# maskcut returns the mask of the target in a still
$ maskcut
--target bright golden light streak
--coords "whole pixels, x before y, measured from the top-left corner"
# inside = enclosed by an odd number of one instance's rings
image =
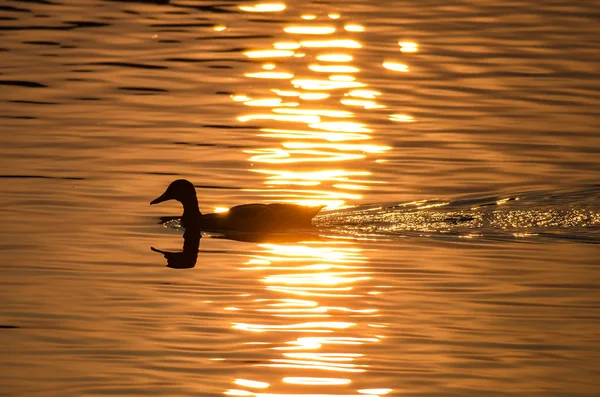
[[[314,329],[302,330],[300,331],[296,329],[267,329],[255,328],[254,326],[247,324],[235,324],[231,328],[245,331],[259,333],[267,332],[290,333],[296,333],[300,332],[311,333],[333,333],[335,330],[325,329]]]
[[[217,25],[212,28],[216,31],[222,31],[226,30],[226,26],[224,25]]]
[[[260,258],[253,258],[243,264],[248,265],[267,265],[271,264],[271,261]]]
[[[300,266],[295,265],[291,266],[257,266],[241,268],[238,270],[243,270],[250,271],[256,270],[263,271],[261,270],[284,271],[305,270],[320,271],[324,271],[340,269],[340,270],[357,269],[365,268],[361,266],[335,265],[331,264],[319,263],[321,264],[316,264]],[[286,259],[281,258],[282,260],[287,261]],[[332,310],[337,308],[333,307]]]
[[[263,388],[267,388],[271,385],[269,384],[270,383],[238,378],[239,379],[235,379],[233,383],[237,385],[245,387],[263,389]]]
[[[374,389],[363,389],[357,390],[358,392],[366,395],[373,394],[380,395],[384,395],[389,393],[393,390],[392,389],[386,388],[378,388]]]
[[[363,313],[361,314],[375,313],[379,310],[377,309],[351,309],[343,307],[333,307],[325,306],[324,309],[326,309],[326,312],[330,311],[340,311],[354,313]]]
[[[250,58],[266,58],[285,57],[289,57],[294,56],[295,52],[290,50],[276,49],[272,49],[268,50],[256,50],[243,52],[244,55]]]
[[[255,299],[254,302],[266,302],[273,301],[281,303],[272,303],[267,306],[280,307],[305,307],[310,308],[318,306],[318,303],[315,301],[303,300],[297,299],[284,298],[280,299]]]
[[[311,40],[301,41],[301,46],[307,48],[360,48],[362,47],[360,43],[354,40],[350,39],[335,39],[331,40]]]
[[[365,281],[372,278],[367,276],[355,277],[346,277],[340,276],[340,273],[334,274],[319,273],[315,274],[304,274],[266,276],[262,281],[266,283],[291,284],[329,285],[334,285],[348,283],[354,283],[360,281]]]
[[[289,202],[297,204],[309,206],[326,205],[325,211],[326,210],[338,208],[344,205],[346,199],[351,200],[359,200],[362,196],[358,194],[352,194],[345,192],[320,190],[302,190],[302,191],[287,189],[269,189],[265,190],[257,189],[243,189],[246,191],[262,192],[264,197],[274,197],[275,199],[270,199],[267,201],[280,202]]]
[[[285,4],[279,3],[261,3],[253,5],[242,5],[238,6],[239,10],[250,12],[276,12],[285,10],[286,7]]]
[[[325,306],[311,307],[304,307],[296,309],[292,309],[288,306],[282,308],[268,309],[257,309],[256,312],[279,313],[313,313],[324,314],[335,311],[347,312],[351,313],[368,314],[375,313],[379,310],[375,309],[352,309],[341,307],[329,307]],[[385,328],[388,326],[372,324],[367,325],[376,328]],[[276,305],[267,305],[271,307]],[[293,305],[290,307],[298,307]]]
[[[285,27],[284,30],[286,33],[299,34],[312,34],[317,35],[330,34],[335,32],[337,30],[333,27],[329,26],[292,26],[288,27]]]
[[[248,106],[263,107],[270,107],[277,106],[282,102],[282,98],[265,98],[261,99],[256,99],[245,101],[244,104]]]
[[[328,314],[272,314],[273,317],[290,318],[309,318],[313,319],[320,318],[331,318],[332,316]]]
[[[298,181],[284,180],[281,180],[277,181],[266,181],[264,182],[265,184],[270,186],[283,185],[290,185],[309,186],[316,186],[320,185],[320,182],[316,181]]]
[[[299,362],[313,362],[317,361],[320,365],[323,362],[328,365],[343,367],[355,367],[358,365],[351,363],[355,359],[352,357],[346,357],[340,356],[336,357],[325,354],[315,353],[310,353],[298,352],[296,353],[283,353],[283,356],[291,359],[295,359]]]
[[[282,271],[307,270],[318,271],[337,270],[335,269],[344,270],[349,270],[364,269],[367,267],[360,266],[332,264],[328,263],[322,263],[300,266],[294,263],[289,263],[289,266],[260,266],[240,268],[239,270],[261,270]],[[302,262],[307,259],[292,259],[284,257],[279,257],[274,259],[274,261],[291,262]],[[348,260],[345,262],[354,263],[362,263],[365,261]],[[340,310],[343,308],[331,307],[325,307],[332,310]],[[277,305],[268,305],[272,307]],[[361,313],[361,310],[356,311]]]
[[[329,80],[337,82],[351,82],[357,79],[356,78],[356,77],[349,75],[331,75],[330,77],[329,75]]]
[[[270,90],[280,96],[289,97],[296,97],[301,95],[301,93],[297,91],[282,90],[276,89],[272,89]]]
[[[338,13],[329,13],[328,16],[329,18],[334,19],[339,19],[341,15]]]
[[[302,258],[310,260],[318,258],[330,261],[341,262],[346,262],[351,257],[355,258],[360,256],[362,251],[360,248],[342,247],[333,248],[329,246],[325,247],[318,247],[306,245],[291,245],[269,244],[259,244],[259,247],[262,248],[272,256],[289,256],[295,258]]]
[[[413,52],[417,52],[418,50],[418,44],[413,42],[398,42],[401,52],[406,53]]]
[[[343,161],[361,159],[366,156],[363,154],[355,154],[332,152],[313,150],[293,150],[288,151],[275,148],[273,149],[266,149],[246,150],[243,152],[250,154],[255,154],[248,160],[252,162],[258,162],[282,164],[290,163]]]
[[[337,265],[330,263],[315,264],[319,266],[327,265],[337,269],[364,269],[364,267],[358,266],[343,266],[342,263],[365,263],[365,261],[359,253],[333,251],[328,253],[324,253],[325,256],[311,256],[308,254],[300,252],[294,254],[297,250],[301,250],[302,246],[295,247],[283,246],[283,245],[276,249],[269,251],[264,251],[269,253],[267,257],[271,259],[270,263],[279,262],[304,262],[308,260],[312,261],[317,260],[325,262],[333,262]],[[289,270],[294,270],[299,267],[295,264],[289,263],[290,266],[278,268],[276,269]],[[266,257],[258,257],[262,259]],[[273,270],[275,268],[268,267]],[[338,193],[331,193],[337,195]],[[314,264],[309,266],[316,266]]]
[[[321,205],[325,206],[324,211],[341,208],[344,208],[345,202],[344,200],[334,199],[306,199],[299,198],[292,200],[283,200],[283,202],[288,202],[301,205],[312,206],[316,206]]]
[[[304,115],[313,115],[330,117],[339,118],[345,118],[354,117],[354,113],[349,111],[337,110],[320,109],[286,108],[275,108],[271,110],[275,113],[285,114]]]
[[[347,133],[340,131],[333,133],[322,131],[305,131],[297,130],[271,129],[266,128],[259,130],[267,134],[259,134],[259,136],[263,136],[276,138],[299,139],[304,139],[308,138],[313,139],[321,139],[333,142],[364,140],[368,140],[372,139],[369,135],[354,133]]]
[[[355,358],[359,358],[364,356],[364,354],[354,353],[325,353],[303,352],[293,352],[289,353],[283,353],[283,356],[289,358],[305,360],[330,361],[335,362],[345,362],[354,361]]]
[[[345,337],[321,337],[312,336],[308,337],[301,337],[294,341],[289,341],[284,343],[294,346],[278,347],[273,347],[272,350],[319,350],[323,345],[327,345],[331,344],[336,345],[361,345],[367,342],[379,342],[379,338],[367,338]]]
[[[414,118],[413,117],[409,115],[397,114],[393,114],[389,116],[389,120],[393,121],[402,122],[413,122],[414,120]]]
[[[372,395],[358,394],[350,395],[334,394],[336,395],[328,394],[272,394],[260,393],[256,393],[255,396],[258,397],[378,397],[380,396]]]
[[[293,295],[302,296],[308,296],[331,297],[345,297],[349,298],[356,297],[362,297],[362,295],[352,294],[343,294],[339,292],[331,293],[317,292],[322,290],[333,290],[337,291],[342,290],[352,290],[352,287],[346,288],[323,288],[319,289],[315,288],[295,287],[289,287],[269,286],[265,288],[268,290],[280,292]],[[316,292],[312,292],[312,291],[319,290]]]
[[[374,101],[368,100],[356,99],[342,98],[339,102],[347,106],[353,106],[362,107],[366,109],[370,109],[385,108],[385,106],[379,104]]]
[[[343,151],[359,151],[367,153],[381,153],[392,148],[388,146],[375,145],[355,144],[334,144],[299,142],[283,142],[282,145],[283,147],[293,149],[305,149],[318,148],[335,149]]]
[[[284,368],[319,369],[342,372],[366,372],[366,370],[354,364],[335,363],[318,361],[298,360],[276,359],[269,360],[274,364],[259,364],[256,366],[266,366]]]
[[[381,92],[375,91],[373,90],[360,89],[356,90],[352,90],[347,94],[352,97],[357,97],[367,99],[373,99],[381,95]]]
[[[243,102],[248,101],[253,99],[245,95],[232,95],[231,98],[236,102]]]
[[[302,19],[307,20],[313,20],[317,18],[317,16],[312,14],[305,14],[301,16]]]
[[[332,186],[339,189],[354,190],[369,190],[369,187],[361,185],[351,184],[335,184]]]
[[[255,310],[258,312],[275,313],[315,313],[322,314],[326,313],[326,309],[321,307],[312,308],[292,309],[291,309],[287,307],[286,308],[274,309],[259,309]]]
[[[352,88],[365,87],[366,84],[353,81],[334,81],[328,80],[306,79],[296,79],[291,81],[293,86],[306,90],[330,90],[346,88]]]
[[[322,54],[317,56],[317,60],[325,62],[349,62],[353,60],[353,58],[351,55],[343,54]]]
[[[353,265],[349,264],[357,264],[364,263],[364,260],[359,260],[360,256],[358,255],[347,254],[347,256],[342,257],[341,260],[321,258],[316,257],[312,258],[308,258],[300,255],[296,257],[289,255],[282,254],[277,256],[268,256],[274,260],[271,262],[285,262],[289,266],[273,266],[263,267],[266,269],[281,271],[300,270],[332,270],[336,269],[343,270],[355,270],[366,269],[366,267]],[[304,262],[308,260],[314,261],[316,260],[324,262],[302,266],[292,262]],[[257,269],[254,267],[250,268],[243,268],[244,269]],[[342,265],[341,263],[346,263],[346,265]],[[278,255],[274,253],[270,255]],[[268,305],[271,306],[278,306],[276,305]]]
[[[514,199],[510,198],[504,198],[506,199],[501,199],[496,201],[497,206],[498,205],[502,205],[507,203],[508,202],[513,200],[517,201],[520,199],[518,198]]]
[[[300,99],[307,100],[321,100],[329,97],[331,95],[327,93],[304,93],[299,96]]]
[[[358,72],[361,70],[353,66],[341,65],[328,65],[310,64],[309,69],[316,72],[331,73],[353,73]]]
[[[270,120],[286,122],[295,122],[311,124],[320,122],[320,116],[298,115],[293,115],[271,114],[250,114],[252,115],[239,116],[237,119],[240,121],[244,122],[252,120]]]
[[[344,26],[344,28],[345,30],[351,32],[363,32],[365,31],[365,27],[361,25],[355,24],[348,24]]]
[[[316,341],[318,340],[320,344],[348,344],[352,345],[359,344],[363,344],[366,342],[379,342],[379,338],[371,338],[349,337],[302,337],[297,339],[297,342],[303,342],[306,340]]]
[[[316,181],[296,181],[284,180],[280,180],[278,181],[265,181],[264,183],[271,186],[278,185],[290,185],[309,186],[316,186],[320,185],[320,182]]]
[[[270,175],[266,179],[296,179],[312,181],[346,181],[349,177],[356,176],[367,176],[372,174],[366,171],[356,171],[334,170],[323,170],[308,172],[304,172],[264,170],[257,169],[252,171]]]
[[[283,102],[278,105],[278,106],[283,107],[296,107],[300,105],[300,103],[298,102]]]
[[[268,70],[272,70],[276,68],[276,65],[271,63],[267,63],[262,66],[263,69]]]
[[[404,64],[395,62],[387,61],[388,62],[383,62],[382,66],[387,69],[393,71],[404,72],[408,72],[409,70],[408,66]]]
[[[290,73],[282,72],[256,72],[254,73],[245,73],[244,75],[247,77],[253,78],[274,79],[290,79],[294,77],[294,75]]]
[[[421,210],[422,209],[427,209],[441,207],[445,206],[451,203],[447,202],[443,202],[441,203],[434,203],[425,205],[421,205],[417,206],[417,209]]]
[[[344,385],[352,383],[350,379],[340,378],[333,378],[311,377],[285,377],[281,380],[285,383],[301,385]]]
[[[278,325],[255,324],[239,323],[232,323],[233,328],[244,330],[261,332],[266,331],[298,330],[301,330],[313,332],[320,332],[325,328],[327,332],[331,329],[346,329],[355,326],[357,323],[343,322],[309,322],[305,323]]]
[[[254,396],[254,393],[250,392],[250,391],[235,389],[230,389],[226,391],[225,390],[224,394],[230,396]]]
[[[315,123],[309,124],[309,127],[317,129],[321,129],[329,131],[349,132],[362,133],[368,133],[373,131],[367,128],[363,124],[351,122],[319,122]]]

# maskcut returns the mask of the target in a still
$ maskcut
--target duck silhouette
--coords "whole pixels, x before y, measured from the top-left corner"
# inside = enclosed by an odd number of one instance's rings
[[[184,237],[183,250],[179,252],[173,252],[165,251],[152,247],[151,248],[152,251],[162,254],[167,261],[167,267],[175,269],[191,269],[197,264],[201,234],[199,233],[193,233],[185,232]]]
[[[202,214],[199,209],[195,188],[192,183],[184,179],[179,179],[172,182],[161,196],[153,200],[150,204],[157,204],[169,200],[179,201],[183,206],[183,213],[181,217],[181,223],[187,232],[205,231],[210,232],[236,232],[267,233],[312,228],[311,219],[325,206],[314,206],[310,207],[293,204],[280,203],[270,204],[248,204],[232,207],[226,212],[220,213]]]

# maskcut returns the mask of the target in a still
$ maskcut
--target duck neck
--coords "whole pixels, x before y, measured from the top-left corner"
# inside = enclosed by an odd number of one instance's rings
[[[185,199],[181,201],[184,210],[183,212],[182,219],[185,223],[185,221],[197,222],[202,215],[199,209],[197,198],[195,196],[191,197]]]

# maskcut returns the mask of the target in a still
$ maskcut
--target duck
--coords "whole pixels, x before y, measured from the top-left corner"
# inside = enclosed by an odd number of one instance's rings
[[[170,183],[163,194],[150,202],[151,205],[157,204],[170,200],[175,200],[181,203],[183,207],[183,213],[180,220],[187,233],[200,231],[213,232],[241,232],[268,233],[312,228],[312,220],[324,206],[304,206],[296,204],[284,203],[260,204],[261,203],[239,205],[231,208],[226,212],[202,214],[199,208],[195,187],[191,182],[185,179],[179,179]]]
[[[185,232],[184,237],[183,250],[179,252],[171,252],[158,249],[154,247],[150,247],[152,251],[162,254],[167,261],[167,267],[175,269],[190,269],[195,267],[198,259],[200,240],[202,236],[200,233],[189,233]]]

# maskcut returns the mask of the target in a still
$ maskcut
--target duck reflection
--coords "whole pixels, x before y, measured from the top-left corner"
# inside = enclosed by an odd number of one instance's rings
[[[185,232],[184,237],[183,250],[179,252],[173,252],[165,251],[152,247],[151,248],[152,251],[163,254],[167,261],[167,267],[175,269],[190,269],[195,267],[198,257],[201,234],[198,232]]]
[[[309,231],[301,231],[282,233],[267,233],[269,232],[255,233],[230,231],[225,233],[211,234],[208,236],[211,238],[225,239],[243,242],[279,244],[288,243],[295,243],[308,240],[313,241],[318,241],[322,239],[316,230]],[[183,251],[174,252],[166,251],[151,247],[152,251],[162,254],[167,260],[167,267],[177,269],[190,269],[195,267],[198,259],[200,240],[202,236],[201,232],[197,230],[193,230],[184,232],[183,239]],[[162,223],[169,223],[179,219],[175,217],[164,217]]]

